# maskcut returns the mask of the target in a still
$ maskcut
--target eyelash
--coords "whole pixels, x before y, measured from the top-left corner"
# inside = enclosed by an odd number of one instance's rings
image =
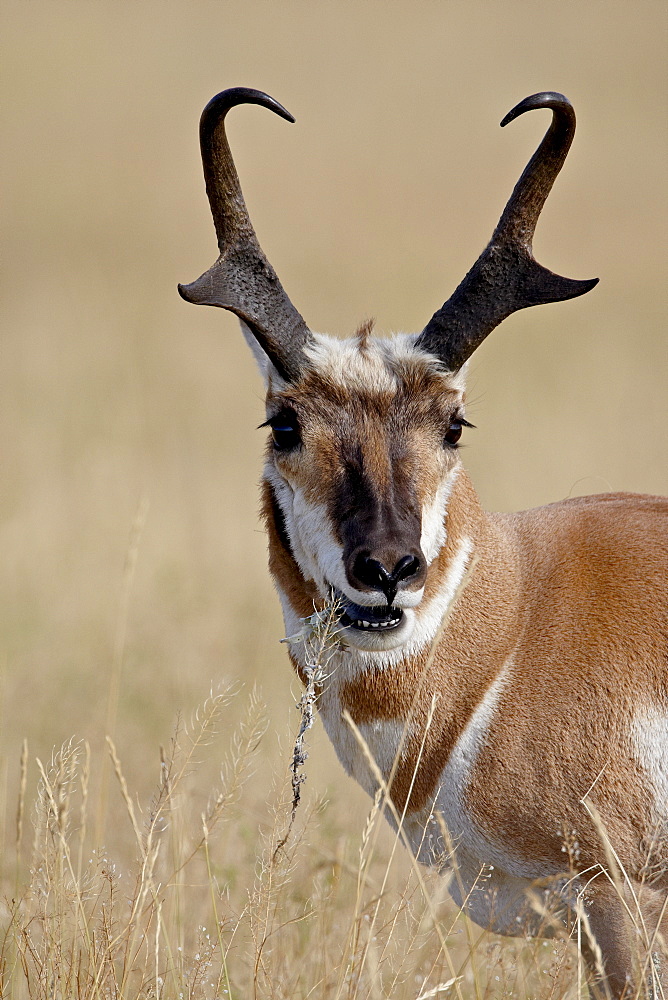
[[[289,451],[297,447],[301,442],[299,423],[295,413],[290,410],[283,410],[259,426],[271,428],[274,447],[276,451]]]
[[[472,428],[475,426],[462,417],[456,416],[451,419],[449,427],[444,436],[444,445],[452,449],[457,449],[463,427]],[[454,439],[450,440],[447,435],[452,435]]]

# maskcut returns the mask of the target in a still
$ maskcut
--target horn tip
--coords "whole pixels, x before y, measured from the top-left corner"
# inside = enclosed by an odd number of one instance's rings
[[[537,109],[546,108],[554,110],[567,110],[572,113],[573,108],[571,103],[565,95],[557,92],[540,92],[527,97],[520,102],[507,113],[500,123],[500,127],[504,127],[521,115],[530,110]]]
[[[600,279],[598,277],[596,278],[583,280],[581,283],[582,287],[582,291],[581,294],[585,294],[591,290],[599,283]]]
[[[238,87],[236,88],[229,88],[217,94],[211,99],[203,110],[200,122],[200,129],[202,133],[206,134],[215,127],[220,120],[224,118],[230,109],[241,104],[255,104],[272,111],[285,120],[291,123],[295,122],[294,116],[274,98],[264,92],[249,88]]]

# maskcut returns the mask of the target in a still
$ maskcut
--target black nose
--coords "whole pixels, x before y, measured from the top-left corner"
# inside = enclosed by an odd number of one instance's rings
[[[379,590],[385,595],[388,605],[391,605],[396,595],[400,582],[418,577],[422,569],[421,560],[415,555],[405,555],[399,559],[391,573],[380,560],[372,558],[368,552],[360,552],[354,560],[353,569],[353,576],[364,586]]]

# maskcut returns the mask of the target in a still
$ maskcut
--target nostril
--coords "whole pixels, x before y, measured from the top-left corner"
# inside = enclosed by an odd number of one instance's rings
[[[394,571],[390,573],[382,561],[373,557],[368,549],[357,553],[352,562],[350,581],[353,585],[381,592],[385,597],[388,604],[392,604],[401,584],[410,581],[417,580],[423,571],[423,563],[419,556],[412,554],[403,555],[394,565]]]
[[[413,555],[406,555],[397,563],[392,574],[392,579],[398,582],[406,579],[412,576],[418,575],[421,569],[421,564],[419,558]]]
[[[360,553],[356,558],[353,567],[353,573],[360,582],[368,586],[375,588],[383,589],[390,576],[381,562],[370,557],[369,553]]]

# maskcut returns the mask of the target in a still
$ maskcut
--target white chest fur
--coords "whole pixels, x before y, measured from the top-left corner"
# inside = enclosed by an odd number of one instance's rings
[[[406,735],[404,721],[379,719],[358,725],[359,738],[344,717],[344,711],[340,695],[341,683],[337,675],[331,675],[318,701],[319,713],[326,731],[344,768],[372,797],[378,786],[369,757],[376,763],[385,781],[389,780],[395,761],[400,760],[405,753]],[[343,653],[337,655],[336,659],[350,658],[355,654]]]

